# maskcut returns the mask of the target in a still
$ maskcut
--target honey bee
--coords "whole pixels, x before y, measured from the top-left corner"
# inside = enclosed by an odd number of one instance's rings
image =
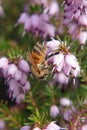
[[[27,54],[27,58],[31,66],[31,70],[35,77],[39,79],[43,79],[42,80],[46,79],[47,76],[49,72],[48,65],[46,58],[46,51],[47,47],[46,49],[46,44],[43,45],[38,42],[37,42],[33,49],[31,53],[29,51]]]

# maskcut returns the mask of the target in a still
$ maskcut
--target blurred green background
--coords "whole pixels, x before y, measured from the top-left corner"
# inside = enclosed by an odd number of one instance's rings
[[[16,27],[14,27],[17,21],[17,20],[22,12],[23,12],[24,8],[24,5],[26,1],[22,0],[8,1],[10,0],[2,0],[2,6],[5,13],[5,17],[1,17],[0,15],[0,56],[5,55],[9,49],[16,47],[27,48],[27,47],[29,44],[29,37],[27,35],[24,37],[22,37],[23,28],[21,25],[21,27],[19,26],[15,28]]]

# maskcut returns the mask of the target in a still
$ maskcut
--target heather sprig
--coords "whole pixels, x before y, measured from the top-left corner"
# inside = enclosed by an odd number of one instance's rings
[[[0,130],[87,130],[87,67],[87,43],[86,45],[87,37],[87,0],[66,0],[62,1],[54,0],[33,0],[19,1],[21,0],[10,1],[0,0],[0,63]],[[42,80],[38,78],[42,71],[42,77],[47,76],[47,77]],[[38,77],[34,75],[37,71]],[[29,56],[27,59],[27,54],[31,54]],[[41,50],[45,47],[45,51]],[[36,62],[39,61],[39,63]]]

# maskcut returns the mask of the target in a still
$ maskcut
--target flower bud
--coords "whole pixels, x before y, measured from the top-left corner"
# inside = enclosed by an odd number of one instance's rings
[[[23,87],[24,92],[28,91],[29,89],[30,91],[31,86],[29,81],[26,81],[24,86]]]
[[[73,103],[67,98],[61,98],[60,101],[61,106],[67,106],[67,107],[71,105]]]
[[[24,24],[28,18],[29,17],[28,14],[26,14],[25,12],[21,14],[17,22],[17,24]]]
[[[16,65],[14,64],[10,64],[8,67],[8,76],[9,76],[13,77],[16,73],[17,70],[18,72],[18,69]]]
[[[87,124],[83,125],[80,129],[81,130],[87,130]]]
[[[30,130],[30,126],[25,126],[20,129],[21,130]]]
[[[22,59],[19,61],[19,62],[18,66],[20,70],[21,70],[26,73],[28,73],[30,70],[29,64],[27,63],[28,62]]]
[[[58,16],[59,12],[59,7],[58,2],[54,1],[52,1],[49,8],[49,15],[53,16],[54,15]]]
[[[57,125],[56,125],[54,121],[50,123],[46,128],[46,130],[60,130],[60,127]]]
[[[1,68],[5,69],[8,65],[8,59],[6,57],[2,57],[1,59],[0,57],[0,68]]]
[[[62,71],[58,73],[57,73],[54,75],[55,83],[59,83],[61,85],[69,83],[65,81],[67,81],[67,78],[63,72]]]
[[[50,113],[51,117],[56,118],[59,113],[59,109],[56,105],[52,105],[50,109]]]
[[[4,130],[5,126],[5,122],[2,120],[0,120],[0,130]]]

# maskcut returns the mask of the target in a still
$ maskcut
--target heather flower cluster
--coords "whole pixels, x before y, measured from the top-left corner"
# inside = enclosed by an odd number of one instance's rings
[[[64,128],[62,128],[56,124],[55,125],[55,121],[51,122],[43,128],[39,128],[39,127],[32,128],[32,130],[61,130],[59,129],[63,130],[67,130]],[[25,126],[20,129],[21,130],[31,130],[31,127],[29,126]]]
[[[42,2],[44,1],[34,1],[34,4],[39,4],[44,6],[44,10],[40,13],[36,13],[32,14],[26,12],[26,11],[21,14],[15,26],[20,25],[18,24],[23,24],[24,26],[24,28],[23,37],[27,31],[27,33],[32,33],[33,35],[37,37],[38,36],[44,38],[44,39],[48,36],[54,37],[56,32],[56,28],[50,21],[50,17],[54,16],[58,17],[59,11],[59,9],[58,2],[54,1],[49,2],[47,1]]]
[[[69,120],[73,119],[74,116],[76,111],[76,108],[73,104],[71,100],[65,97],[62,97],[60,100],[60,111],[62,112],[60,112],[63,117],[65,121],[71,121]]]
[[[53,118],[55,118],[59,116],[59,115],[63,117],[65,121],[69,121],[73,118],[74,114],[76,111],[76,109],[73,104],[71,100],[65,97],[61,97],[63,98],[60,98],[59,102],[59,106],[53,104],[50,108],[50,116]]]
[[[63,23],[65,25],[68,27],[68,32],[72,37],[74,39],[78,39],[80,43],[80,44],[84,45],[87,39],[87,30],[86,32],[87,24],[87,1],[85,0],[65,0],[64,12],[64,16]]]
[[[17,62],[18,62],[17,64],[13,63],[11,63],[11,62],[8,58],[4,57],[0,58],[0,72],[2,73],[1,78],[2,76],[5,80],[6,85],[10,86],[9,87],[8,94],[9,92],[9,99],[10,97],[12,101],[13,100],[15,99],[16,103],[20,103],[22,99],[23,100],[25,98],[25,94],[29,89],[30,91],[30,83],[27,78],[27,74],[31,71],[30,70],[28,63],[24,60],[25,59],[19,58]]]
[[[54,25],[53,25],[50,23],[48,15],[44,13],[42,14],[33,14],[29,16],[28,14],[24,12],[25,13],[22,13],[17,22],[17,24],[23,24],[24,26],[24,30],[23,34],[24,36],[26,32],[31,33],[32,33],[36,36],[39,36],[45,38],[48,36],[50,36],[54,37],[55,35],[55,29]]]
[[[47,42],[47,56],[49,57],[48,60],[48,61],[51,66],[52,63],[53,67],[53,70],[52,70],[54,74],[54,80],[58,81],[57,80],[58,78],[60,73],[65,76],[63,77],[65,78],[61,79],[62,81],[63,82],[68,80],[70,75],[72,75],[73,78],[77,77],[80,71],[80,67],[77,59],[71,52],[70,54],[69,48],[71,47],[66,47],[66,43],[58,41],[59,40],[52,39],[52,40]],[[60,81],[59,81],[60,83],[62,82]]]

